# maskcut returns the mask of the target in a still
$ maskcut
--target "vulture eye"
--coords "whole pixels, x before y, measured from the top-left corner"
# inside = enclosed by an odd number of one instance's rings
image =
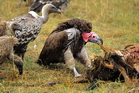
[[[96,36],[93,36],[93,38],[96,38]]]
[[[13,24],[15,26],[18,24]]]

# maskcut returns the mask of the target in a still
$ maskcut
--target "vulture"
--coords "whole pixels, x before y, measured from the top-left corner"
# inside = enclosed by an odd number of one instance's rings
[[[11,22],[1,21],[0,24],[0,64],[2,64],[5,60],[7,57],[11,62],[15,62],[14,63],[17,67],[19,71],[20,76],[23,72],[23,62],[21,58],[19,56],[15,55],[14,54],[13,47],[17,42],[17,38],[12,37],[10,37],[15,35],[13,34],[17,31],[22,31],[22,27],[16,22]]]
[[[39,16],[36,12],[32,11],[31,11],[24,15],[19,17],[17,17],[8,21],[9,22],[15,21],[15,22],[19,23],[22,27],[22,31],[17,31],[15,32],[15,36],[18,40],[18,43],[14,46],[15,54],[16,54],[21,57],[24,58],[24,55],[26,51],[28,45],[30,41],[34,41],[38,35],[42,27],[42,25],[48,21],[49,15],[51,13],[58,13],[62,12],[53,5],[51,4],[45,4],[47,5],[43,6],[42,11],[42,16]]]
[[[74,73],[75,77],[78,77],[82,75],[78,73],[75,67],[75,60],[79,61],[83,64],[88,67],[91,67],[91,63],[89,59],[85,47],[84,49],[84,45],[88,42],[90,42],[98,44],[102,44],[103,43],[102,39],[96,34],[97,33],[91,32],[92,28],[92,26],[91,22],[88,22],[82,19],[75,18],[71,19],[59,24],[57,28],[50,34],[46,40],[45,44],[41,52],[37,61],[38,64],[48,66],[51,64],[49,63],[56,63],[63,62],[68,65],[68,68],[72,69]]]
[[[71,0],[36,0],[31,4],[30,9],[31,10],[36,12],[40,12],[43,6],[47,4],[52,4],[58,8],[62,11],[64,11],[65,10],[67,6],[70,1]]]
[[[19,56],[15,55],[14,56],[13,48],[14,44],[18,43],[17,42],[17,39],[13,37],[5,35],[6,36],[0,36],[0,64],[2,64],[5,60],[7,57],[11,62],[15,62],[14,63],[18,69],[19,71],[20,76],[23,72],[23,62],[21,58]]]

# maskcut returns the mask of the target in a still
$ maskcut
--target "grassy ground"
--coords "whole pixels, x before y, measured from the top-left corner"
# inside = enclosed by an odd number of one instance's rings
[[[26,51],[24,66],[24,74],[21,76],[18,75],[13,66],[14,65],[8,64],[3,64],[0,68],[0,80],[0,93],[91,93],[92,91],[88,92],[85,91],[87,87],[88,87],[90,83],[80,84],[71,83],[71,81],[76,78],[73,78],[73,74],[69,69],[68,70],[64,64],[59,64],[50,69],[43,67],[38,66],[35,62],[37,59],[46,39],[48,35],[57,25],[59,23],[71,18],[80,18],[92,22],[93,26],[93,31],[97,33],[102,37],[104,41],[104,45],[115,48],[119,49],[123,49],[125,45],[132,44],[139,45],[139,0],[71,0],[70,4],[68,5],[68,9],[63,13],[61,15],[55,14],[51,14],[50,17],[49,21],[45,24],[43,26],[41,31],[39,35],[35,41],[30,43],[29,46],[27,53]],[[20,16],[27,13],[29,8],[27,7],[25,3],[24,4],[23,2],[21,6],[19,6],[17,0],[0,0],[0,19],[3,20],[8,20],[15,17]],[[126,93],[135,85],[128,85],[120,83],[116,82],[118,83],[110,83],[102,84],[101,87],[94,90],[93,93]],[[89,56],[94,54],[95,55],[103,55],[103,53],[97,45],[94,45],[90,43],[89,43],[85,46],[86,48]],[[68,83],[59,84],[55,85],[52,87],[48,85],[48,82],[53,81],[58,81],[56,80],[66,82]],[[77,62],[77,67],[80,73],[84,75],[85,67],[78,63]],[[34,49],[34,45],[38,45],[36,49]],[[134,93],[138,93],[137,91]]]

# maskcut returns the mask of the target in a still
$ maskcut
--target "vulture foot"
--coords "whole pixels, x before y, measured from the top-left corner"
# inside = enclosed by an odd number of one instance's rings
[[[82,74],[78,74],[80,73],[76,74],[75,75],[76,79],[77,78],[82,76]]]
[[[75,67],[73,67],[73,70],[76,78],[82,76],[82,75],[78,73]]]

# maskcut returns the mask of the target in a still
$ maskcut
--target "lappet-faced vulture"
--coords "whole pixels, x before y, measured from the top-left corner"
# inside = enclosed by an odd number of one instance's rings
[[[69,68],[73,70],[75,75],[75,77],[77,77],[81,76],[77,71],[75,67],[75,60],[77,60],[79,61],[86,66],[89,67],[91,66],[91,64],[89,59],[85,47],[84,49],[84,45],[88,42],[90,42],[98,44],[102,44],[103,43],[102,39],[96,34],[97,33],[91,32],[92,28],[92,24],[91,23],[81,19],[80,19],[75,18],[71,19],[59,24],[57,28],[50,34],[46,40],[45,44],[43,48],[37,61],[37,63],[41,65],[42,64],[48,66],[51,64],[49,63],[56,63],[63,62],[67,64]]]

